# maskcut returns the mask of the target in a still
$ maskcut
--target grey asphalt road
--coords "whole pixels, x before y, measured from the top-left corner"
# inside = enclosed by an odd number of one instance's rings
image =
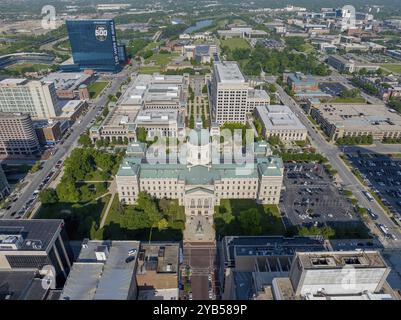
[[[282,102],[291,108],[308,130],[308,134],[311,139],[311,142],[321,154],[328,158],[334,169],[337,170],[339,176],[342,181],[343,186],[351,190],[359,202],[360,205],[366,208],[369,208],[379,215],[377,222],[385,225],[389,227],[389,231],[396,236],[397,240],[388,240],[381,236],[380,231],[376,228],[375,233],[379,235],[379,237],[385,247],[390,248],[401,248],[401,235],[399,227],[393,222],[387,214],[376,201],[371,202],[367,200],[365,196],[361,193],[365,188],[340,158],[341,150],[335,145],[327,142],[321,134],[313,129],[313,124],[308,119],[296,102],[277,84],[277,90]]]
[[[85,132],[91,120],[95,118],[98,111],[100,111],[107,103],[109,94],[115,94],[118,90],[120,86],[127,78],[131,71],[130,67],[127,67],[116,75],[112,81],[101,95],[91,102],[87,114],[81,119],[81,123],[76,122],[72,127],[73,131],[69,137],[65,141],[63,145],[57,145],[54,150],[57,150],[55,154],[48,159],[43,165],[41,170],[37,172],[31,180],[28,186],[19,197],[17,201],[12,204],[12,208],[3,216],[3,219],[8,218],[13,218],[9,215],[13,212],[19,212],[25,204],[32,196],[33,192],[38,188],[40,184],[55,166],[58,161],[67,157],[74,148],[80,135]],[[14,218],[17,217],[15,214]]]

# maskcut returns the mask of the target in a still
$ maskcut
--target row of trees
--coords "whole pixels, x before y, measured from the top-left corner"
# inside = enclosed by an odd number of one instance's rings
[[[368,93],[372,95],[376,95],[379,93],[379,89],[372,84],[368,83],[364,83],[363,81],[358,78],[353,78],[352,80],[353,84],[361,88]]]
[[[96,141],[96,146],[97,148],[113,146],[120,145],[128,145],[129,141],[127,137],[121,138],[123,137],[112,137],[112,139],[101,138]],[[78,144],[85,148],[88,148],[93,147],[93,143],[88,134],[82,134],[78,140]]]
[[[370,135],[366,135],[368,136],[364,136],[352,137],[348,136],[337,139],[336,143],[340,145],[365,145],[372,144],[373,142],[373,137]]]
[[[304,153],[297,153],[283,152],[285,153],[281,153],[282,160],[285,162],[294,161],[301,161],[305,162],[316,161],[323,163],[327,163],[328,159],[322,155],[321,154],[312,152],[308,153],[302,152]]]
[[[391,98],[388,103],[389,107],[390,107],[395,110],[399,112],[401,112],[401,99],[399,98]]]
[[[355,88],[356,89],[345,89],[340,93],[340,97],[345,99],[352,98],[350,99],[358,97],[360,94],[360,90]]]
[[[268,73],[275,75],[281,74],[287,71],[293,72],[298,71],[309,74],[324,76],[331,74],[329,68],[324,64],[319,62],[317,58],[313,55],[294,52],[289,48],[282,51],[266,48],[262,44],[257,44],[253,50],[249,49],[237,48],[233,50],[226,48],[228,57],[232,59],[246,62],[243,67],[243,70],[245,74],[253,76],[259,76],[262,70]]]
[[[89,190],[88,184],[80,184],[79,181],[89,180],[95,173],[98,180],[107,180],[117,172],[119,164],[123,156],[122,154],[115,155],[99,151],[92,148],[76,148],[65,161],[64,166],[64,174],[56,189],[46,189],[41,192],[40,196],[42,203],[46,204],[51,203],[55,203],[59,201],[69,203],[74,203],[85,202],[91,199],[91,195],[93,191]],[[106,185],[96,184],[96,195],[106,190]]]
[[[397,144],[401,143],[401,138],[384,138],[382,142],[384,143],[391,144]]]
[[[335,230],[328,226],[321,227],[315,226],[308,227],[304,226],[298,230],[298,235],[301,236],[311,236],[320,235],[324,237],[325,239],[329,239],[334,237],[336,233]]]

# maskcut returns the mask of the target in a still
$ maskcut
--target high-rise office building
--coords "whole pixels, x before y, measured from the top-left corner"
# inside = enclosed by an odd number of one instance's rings
[[[4,113],[0,112],[0,158],[10,158],[28,156],[39,152],[40,147],[38,138],[35,131],[33,123],[29,114],[13,113]]]
[[[35,118],[39,118],[43,119],[55,117],[61,113],[61,109],[58,104],[55,86],[53,82],[44,82],[33,80],[32,81],[25,79],[10,79],[12,78],[0,81],[0,112],[11,112],[13,113],[17,112],[26,113]]]
[[[236,62],[226,61],[214,63],[211,92],[212,116],[212,121],[222,125],[226,122],[236,122],[245,123],[246,119],[246,114],[252,112],[256,106],[265,106],[270,103],[270,99],[265,90],[254,90],[245,79]]]
[[[56,287],[59,288],[63,285],[68,275],[73,262],[73,253],[69,244],[64,226],[63,220],[51,219],[26,219],[20,220],[10,219],[2,219],[0,222],[0,270],[9,272],[18,271],[29,271],[49,274],[50,271],[56,280]]]
[[[120,67],[120,63],[125,59],[124,47],[118,46],[114,21],[111,19],[95,19],[93,20],[67,20],[66,24],[71,47],[73,60],[71,64],[61,65],[61,69],[77,70],[90,69],[98,71],[118,71]]]
[[[0,200],[7,196],[10,192],[10,187],[7,180],[6,176],[0,164]]]

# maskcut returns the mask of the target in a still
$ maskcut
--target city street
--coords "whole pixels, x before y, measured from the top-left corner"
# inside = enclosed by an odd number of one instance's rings
[[[16,202],[12,204],[11,209],[2,218],[13,218],[9,215],[13,212],[18,212],[23,208],[25,204],[32,196],[35,190],[37,190],[40,184],[53,169],[54,169],[57,162],[66,158],[74,148],[80,135],[85,132],[90,122],[95,118],[97,113],[105,106],[108,101],[108,94],[115,94],[119,89],[121,84],[125,81],[132,71],[130,67],[127,67],[117,74],[101,95],[95,100],[89,102],[89,110],[83,117],[80,123],[78,122],[74,123],[71,134],[62,145],[57,145],[54,149],[55,154],[52,156],[43,164],[42,169],[37,172],[32,178],[29,185],[25,189]],[[26,217],[26,213],[30,211],[28,209],[21,218]]]
[[[321,154],[328,158],[333,167],[338,173],[344,187],[352,191],[361,206],[368,208],[380,215],[377,222],[388,226],[392,233],[396,236],[397,240],[388,240],[383,238],[379,230],[376,229],[375,232],[379,237],[385,247],[392,248],[396,248],[401,247],[401,234],[399,229],[376,201],[369,202],[361,192],[366,189],[345,164],[340,157],[341,152],[340,148],[333,144],[328,143],[326,140],[317,130],[313,129],[313,124],[308,119],[296,102],[284,91],[282,87],[276,84],[278,93],[283,103],[290,107],[292,111],[296,114],[302,123],[306,126],[311,142]]]

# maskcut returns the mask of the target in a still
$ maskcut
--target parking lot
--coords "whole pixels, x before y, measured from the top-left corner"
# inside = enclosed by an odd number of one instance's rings
[[[336,82],[322,82],[324,83],[320,83],[319,86],[320,90],[335,97],[338,97],[346,88],[345,86],[340,83]]]
[[[331,179],[328,175],[323,165],[310,163],[285,164],[285,169],[284,182],[286,190],[282,194],[280,201],[280,208],[285,214],[291,225],[320,225],[324,223],[340,224],[345,222],[360,221],[359,217],[355,212],[352,204],[350,200],[341,194],[341,190],[334,185]]]
[[[349,160],[352,165],[358,169],[365,182],[380,199],[399,220],[401,222],[401,159],[396,159],[390,158],[384,155],[376,154],[365,154],[362,156],[354,154],[356,155],[348,155]]]

